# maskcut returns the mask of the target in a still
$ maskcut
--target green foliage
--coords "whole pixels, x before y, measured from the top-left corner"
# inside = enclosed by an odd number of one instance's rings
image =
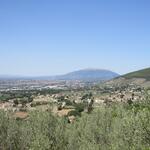
[[[19,102],[16,98],[14,101],[15,106],[16,105],[20,104],[19,103]]]
[[[0,101],[6,101],[12,98],[13,97],[9,94],[1,94],[0,99]]]
[[[90,114],[82,113],[82,117],[77,117],[76,121],[72,124],[67,124],[67,119],[54,116],[51,112],[46,112],[34,111],[30,113],[28,119],[19,121],[14,119],[11,113],[0,111],[0,149],[5,150],[9,149],[22,150],[73,150],[137,150],[150,150],[150,111],[149,107],[150,101],[149,96],[146,96],[145,100],[141,102],[134,103],[130,105],[126,104],[113,104],[109,106],[102,106],[96,109]],[[78,104],[75,111],[70,113],[70,115],[77,115],[73,113],[78,113],[82,111],[84,106],[83,105],[80,109],[80,105]]]
[[[65,100],[65,97],[64,96],[60,96],[59,98],[58,96],[58,101],[61,102]]]
[[[122,149],[124,150],[145,149],[143,150],[150,148],[150,125],[149,127],[150,121],[150,112],[146,109],[137,111],[139,112],[135,114],[134,110],[127,110],[122,106],[111,106],[113,107],[108,107],[99,109],[89,115],[85,115],[77,122],[72,126],[69,127],[71,128],[67,131],[68,136],[69,135],[67,148],[69,149],[80,150],[84,150],[85,148],[91,150],[98,150],[100,149],[105,150],[105,149],[109,150],[115,149],[113,150],[118,150]]]
[[[72,106],[73,104],[70,100],[66,99],[62,100],[65,102],[67,106]]]
[[[69,116],[81,116],[81,113],[80,112],[76,110],[73,110],[69,112],[68,115]]]
[[[74,106],[77,112],[78,111],[79,113],[83,112],[86,107],[86,104],[84,103],[77,103],[79,104],[74,104]]]
[[[81,100],[84,100],[91,99],[93,95],[91,94],[93,93],[88,93],[90,94],[86,94],[82,96]]]
[[[22,150],[29,150],[27,149],[35,150],[39,149],[41,150],[45,150],[49,149],[54,150],[65,149],[66,144],[66,140],[64,135],[67,123],[64,119],[57,118],[52,115],[51,113],[45,112],[40,112],[34,111],[36,112],[31,113],[29,119],[24,121],[19,121],[12,118],[11,114],[10,114],[4,112],[0,112],[0,120],[1,118],[0,127],[0,149],[5,150],[9,149]]]
[[[24,101],[25,103],[28,102],[32,102],[33,100],[33,96],[37,96],[39,94],[41,95],[54,94],[61,92],[61,90],[49,89],[45,89],[47,90],[33,90],[27,91],[29,90],[25,90],[19,91],[21,90],[17,91],[6,91],[0,92],[0,101],[7,101],[11,99],[19,99],[20,101]]]

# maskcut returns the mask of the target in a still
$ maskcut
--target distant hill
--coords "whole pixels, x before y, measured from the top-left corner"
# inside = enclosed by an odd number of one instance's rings
[[[135,78],[143,78],[150,81],[150,68],[146,68],[146,69],[141,70],[130,73],[127,74],[122,77],[124,77],[128,79]]]
[[[103,81],[101,80],[109,80],[119,76],[120,75],[116,73],[108,70],[100,69],[86,69],[82,70],[76,71],[63,75],[59,76],[55,76],[54,78],[60,80],[81,80],[88,81],[99,80]]]
[[[14,80],[25,79],[27,77],[20,76],[15,75],[17,76],[14,75],[0,75],[0,80]]]
[[[112,79],[119,76],[120,75],[116,73],[108,70],[100,69],[86,69],[82,70],[76,71],[63,75],[51,76],[33,77],[26,77],[10,76],[0,76],[0,79],[23,79],[23,80],[25,79],[29,80],[27,79],[42,80],[74,80],[91,81],[104,81]]]

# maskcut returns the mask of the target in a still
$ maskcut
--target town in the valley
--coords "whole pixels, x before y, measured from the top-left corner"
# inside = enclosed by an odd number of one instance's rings
[[[18,81],[20,80],[14,81],[5,81],[1,81],[0,102],[0,109],[11,112],[15,118],[21,119],[25,119],[29,116],[27,115],[34,110],[41,111],[51,111],[55,115],[62,117],[67,117],[69,121],[75,120],[76,116],[80,116],[82,112],[89,112],[103,105],[108,105],[112,103],[124,103],[131,104],[137,101],[143,101],[145,94],[145,87],[143,87],[134,83],[121,82],[116,85],[117,81],[113,82],[114,81],[109,81],[101,83],[96,82],[90,83],[79,81],[36,81],[24,80]]]

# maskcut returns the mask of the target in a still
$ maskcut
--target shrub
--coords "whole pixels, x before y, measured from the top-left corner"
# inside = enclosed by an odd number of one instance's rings
[[[76,111],[81,112],[79,113],[83,112],[86,107],[86,104],[82,103],[77,104],[73,105],[75,106]]]
[[[69,116],[81,116],[81,113],[80,112],[76,110],[73,110],[69,112],[68,115]]]
[[[29,150],[27,149],[36,150],[38,149],[45,150],[49,149],[54,150],[87,150],[85,149],[92,150],[150,150],[150,111],[149,107],[150,101],[149,97],[146,96],[145,100],[141,102],[137,102],[131,105],[125,104],[114,104],[107,106],[102,106],[96,109],[90,114],[85,113],[80,117],[77,118],[73,124],[68,124],[67,119],[61,118],[55,116],[50,112],[33,111],[26,120],[15,120],[10,112],[6,112],[0,111],[0,149]],[[76,110],[69,113],[69,115],[80,116],[78,115],[83,111],[84,105],[80,104],[76,104]]]
[[[73,104],[70,100],[66,99],[62,100],[65,102],[67,106],[72,106]]]

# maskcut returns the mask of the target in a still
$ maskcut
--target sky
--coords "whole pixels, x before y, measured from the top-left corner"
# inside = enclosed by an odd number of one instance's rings
[[[67,73],[75,70],[87,68],[95,68],[111,70],[120,74],[123,74],[144,68],[150,67],[150,0],[0,0],[0,74],[15,75],[27,75],[31,76],[54,75]]]

